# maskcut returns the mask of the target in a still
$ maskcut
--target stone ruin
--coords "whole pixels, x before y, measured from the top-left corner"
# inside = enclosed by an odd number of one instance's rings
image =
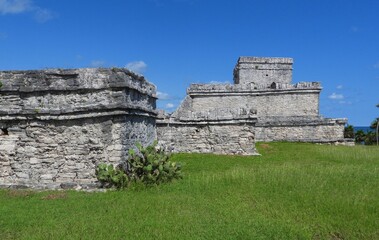
[[[128,150],[134,146],[137,141],[145,145],[151,144],[156,138],[155,122],[156,116],[156,87],[143,78],[125,69],[75,69],[71,70],[13,71],[0,72],[0,81],[3,85],[0,89],[0,186],[8,187],[63,188],[80,186],[84,188],[96,187],[95,166],[103,162],[117,164],[126,157]]]
[[[255,141],[290,141],[343,144],[350,144],[344,137],[344,129],[347,119],[335,119],[323,118],[319,113],[319,96],[322,88],[319,82],[308,82],[292,83],[292,70],[293,60],[289,58],[240,57],[234,70],[234,84],[191,84],[187,91],[187,95],[177,110],[170,115],[160,114],[157,124],[157,135],[160,142],[169,147],[175,152],[206,152],[226,154],[241,154],[250,155],[255,153]]]
[[[234,71],[234,84],[193,84],[188,88],[186,97],[178,109],[171,115],[156,112],[156,87],[140,76],[125,69],[75,69],[63,70],[55,69],[35,71],[0,71],[0,153],[0,187],[67,188],[96,188],[95,166],[101,162],[117,164],[125,160],[129,149],[134,148],[137,141],[147,146],[158,138],[160,144],[174,152],[190,152],[252,155],[256,154],[255,141],[293,141],[327,143],[346,143],[343,134],[346,119],[329,119],[321,117],[319,113],[319,96],[321,89],[320,82],[311,82],[292,84],[292,58],[270,58],[240,57]]]
[[[254,126],[257,120],[256,114],[255,110],[240,107],[236,109],[226,108],[205,109],[203,112],[201,108],[197,111],[184,110],[180,113],[181,107],[173,115],[168,117],[161,115],[157,121],[157,136],[160,144],[164,146],[173,152],[185,152],[206,153],[227,154],[256,155],[255,147]],[[184,104],[188,103],[188,96],[181,105],[182,109]]]

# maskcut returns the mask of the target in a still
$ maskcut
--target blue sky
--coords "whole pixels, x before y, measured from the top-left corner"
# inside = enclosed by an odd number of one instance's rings
[[[142,74],[158,87],[159,95],[158,107],[171,111],[180,104],[190,83],[232,82],[233,69],[239,56],[288,57],[294,58],[293,81],[321,81],[323,88],[320,98],[320,113],[326,117],[347,117],[351,125],[362,126],[369,125],[372,120],[379,116],[379,109],[374,106],[379,103],[379,1],[375,0],[275,0],[268,1],[240,0],[61,0],[0,0],[0,70],[11,70],[57,68],[104,67],[128,67]]]

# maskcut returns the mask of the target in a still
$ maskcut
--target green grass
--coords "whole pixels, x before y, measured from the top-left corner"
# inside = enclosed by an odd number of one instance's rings
[[[0,239],[244,239],[379,239],[379,148],[360,146],[352,147],[319,145],[295,143],[257,144],[261,157],[222,156],[202,154],[176,154],[173,160],[184,163],[185,179],[169,184],[150,188],[138,187],[124,191],[112,191],[104,193],[69,192],[38,192],[7,190],[0,190]]]

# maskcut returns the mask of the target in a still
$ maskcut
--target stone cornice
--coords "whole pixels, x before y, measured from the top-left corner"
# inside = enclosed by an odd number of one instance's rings
[[[32,92],[46,92],[63,91],[94,90],[114,88],[127,88],[134,89],[150,96],[156,98],[156,86],[146,81],[144,77],[123,68],[85,68],[81,69],[55,69],[39,70],[17,71],[0,71],[0,81],[3,85],[0,89],[0,93],[15,92],[23,92],[27,93]]]

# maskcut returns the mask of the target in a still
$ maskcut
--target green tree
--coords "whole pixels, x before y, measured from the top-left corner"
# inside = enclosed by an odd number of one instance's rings
[[[364,131],[362,130],[358,130],[355,134],[355,142],[360,144],[364,143],[364,142],[366,135]]]
[[[375,119],[375,120],[371,122],[370,128],[372,129],[376,129],[378,123],[378,119]]]
[[[352,125],[347,125],[344,130],[344,138],[354,138],[354,129]]]
[[[376,140],[376,134],[372,131],[368,132],[365,136],[365,140],[364,138],[365,145],[371,145],[375,144]]]

